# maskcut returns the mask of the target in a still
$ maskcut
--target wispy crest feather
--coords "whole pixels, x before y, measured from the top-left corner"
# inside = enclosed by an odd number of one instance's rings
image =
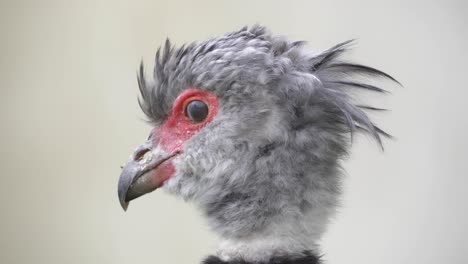
[[[348,132],[362,131],[371,135],[382,146],[381,136],[391,137],[373,123],[365,111],[384,110],[373,106],[355,104],[351,97],[350,89],[365,90],[384,94],[388,91],[369,83],[363,82],[362,76],[373,78],[384,78],[399,84],[397,80],[388,74],[368,66],[342,61],[340,57],[348,51],[354,40],[346,41],[319,53],[312,53],[304,47],[305,41],[290,42],[283,37],[271,35],[264,27],[254,26],[250,28],[245,27],[237,31],[199,43],[193,43],[176,48],[167,39],[164,46],[156,52],[153,81],[145,80],[143,63],[138,73],[138,79],[141,95],[139,103],[144,113],[153,121],[158,123],[165,119],[170,111],[172,103],[181,91],[193,86],[205,89],[217,90],[219,94],[231,89],[234,84],[244,83],[246,87],[257,82],[259,87],[272,86],[297,73],[305,73],[310,74],[319,81],[318,87],[314,87],[314,96],[326,98],[326,102],[321,100],[330,122],[346,127]]]

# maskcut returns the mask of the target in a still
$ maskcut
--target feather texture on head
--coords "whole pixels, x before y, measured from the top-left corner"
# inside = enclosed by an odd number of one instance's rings
[[[380,109],[356,103],[352,90],[358,89],[381,93],[386,91],[365,81],[362,77],[384,78],[397,82],[391,75],[370,67],[344,61],[340,59],[353,41],[347,41],[322,52],[310,52],[302,41],[292,42],[283,37],[271,35],[264,27],[254,26],[200,42],[174,48],[167,39],[165,46],[157,52],[152,80],[146,80],[142,63],[138,76],[141,97],[139,102],[143,111],[155,126],[152,144],[160,146],[162,131],[178,110],[180,98],[189,91],[208,95],[216,104],[216,110],[211,102],[204,101],[209,109],[217,112],[210,121],[196,126],[196,131],[178,141],[181,147],[170,156],[173,167],[171,176],[164,180],[163,188],[196,203],[206,215],[210,225],[221,239],[218,255],[223,260],[267,261],[271,258],[286,255],[302,256],[304,252],[317,251],[316,244],[335,209],[340,191],[340,162],[348,152],[351,133],[361,131],[373,136],[381,146],[381,136],[390,136],[372,122],[366,112]],[[172,128],[168,133],[185,133]],[[166,148],[162,153],[171,152]]]

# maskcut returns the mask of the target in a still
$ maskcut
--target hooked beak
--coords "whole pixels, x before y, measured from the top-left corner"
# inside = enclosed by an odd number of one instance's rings
[[[118,194],[121,206],[126,211],[131,200],[135,199],[160,187],[174,172],[174,168],[170,159],[179,153],[168,153],[158,146],[154,147],[151,140],[149,140],[138,147],[132,155],[130,159],[123,169],[118,182]]]

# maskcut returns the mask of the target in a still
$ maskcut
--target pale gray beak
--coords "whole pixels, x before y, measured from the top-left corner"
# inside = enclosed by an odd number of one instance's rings
[[[123,209],[127,209],[130,201],[154,190],[161,186],[166,179],[156,171],[159,165],[176,155],[168,153],[158,147],[153,147],[152,141],[149,140],[138,147],[132,155],[130,159],[123,169],[118,182],[118,194],[120,203]]]

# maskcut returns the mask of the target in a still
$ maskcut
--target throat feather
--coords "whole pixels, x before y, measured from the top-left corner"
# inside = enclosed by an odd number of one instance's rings
[[[218,257],[214,256],[211,256],[204,260],[202,264],[321,264],[320,257],[316,255],[310,251],[304,251],[302,255],[296,256],[283,256],[273,257],[267,261],[255,262],[251,262],[240,259],[227,261],[224,261]]]

